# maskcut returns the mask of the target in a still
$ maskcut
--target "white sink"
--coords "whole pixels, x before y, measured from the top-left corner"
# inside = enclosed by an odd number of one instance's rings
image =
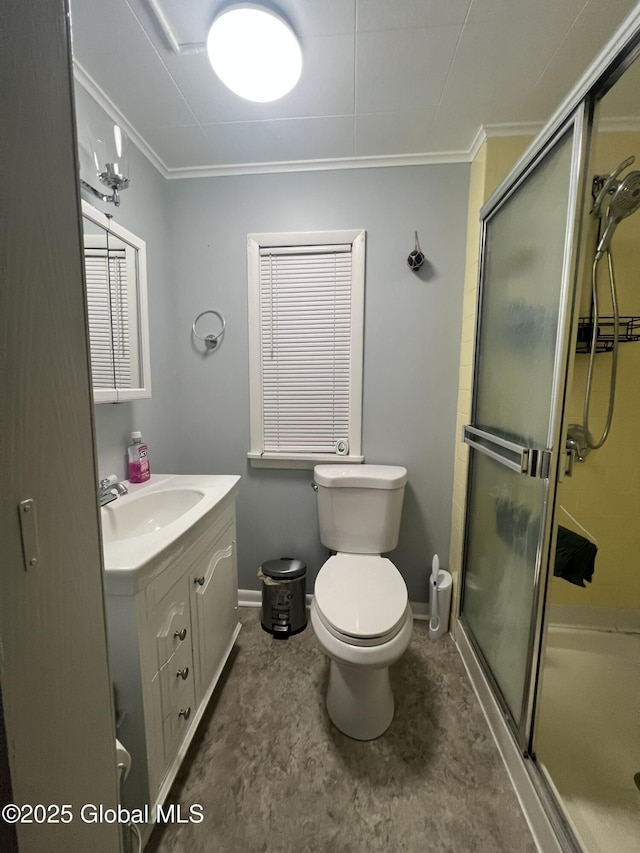
[[[234,502],[240,478],[234,475],[152,475],[149,482],[142,484],[128,484],[129,492],[101,508],[102,531],[106,590],[111,594],[134,594],[148,584],[162,569],[165,562],[176,559],[189,540],[202,535],[207,528],[208,518]]]
[[[117,500],[102,508],[102,521],[103,537],[105,541],[128,539],[154,533],[171,524],[197,505],[204,497],[204,491],[190,488],[176,488],[133,495],[129,500],[121,502]]]

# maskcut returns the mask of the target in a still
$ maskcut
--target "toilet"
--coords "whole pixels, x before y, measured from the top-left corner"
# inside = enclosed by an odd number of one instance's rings
[[[404,467],[380,465],[327,464],[314,467],[314,485],[316,489],[321,542],[335,553],[322,566],[316,579],[311,608],[311,621],[319,644],[331,660],[326,699],[327,712],[334,725],[345,734],[357,740],[372,740],[382,735],[390,725],[394,714],[394,700],[389,680],[389,667],[401,657],[409,643],[412,630],[412,616],[405,582],[395,565],[382,554],[393,550],[397,545],[407,471]]]

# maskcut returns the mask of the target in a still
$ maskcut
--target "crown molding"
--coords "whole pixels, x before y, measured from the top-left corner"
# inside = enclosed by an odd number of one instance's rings
[[[532,138],[538,135],[544,127],[544,122],[534,123],[495,124],[481,126],[469,151],[470,159],[473,160],[484,141],[491,138],[501,138],[519,136],[528,136]],[[630,117],[612,117],[610,118],[600,118],[597,123],[597,132],[606,133],[635,133],[640,132],[640,118]]]
[[[484,217],[521,174],[527,166],[544,148],[561,128],[572,120],[572,115],[582,108],[583,102],[605,82],[608,74],[622,73],[638,52],[637,40],[640,33],[640,2],[626,18],[596,56],[584,73],[558,106],[545,125],[485,203],[480,213]]]
[[[485,127],[481,125],[478,130],[474,139],[469,149],[468,154],[469,161],[473,162],[482,146],[485,142],[487,138]]]
[[[618,117],[600,119],[598,123],[598,131],[605,133],[636,133],[640,132],[640,118]]]
[[[172,180],[317,171],[327,171],[468,163],[473,162],[483,144],[489,139],[519,136],[536,137],[544,127],[543,123],[489,124],[480,126],[469,148],[463,150],[323,159],[268,162],[169,168],[109,97],[78,62],[74,59],[74,78],[110,117],[124,129],[132,142],[166,180]],[[640,132],[640,119],[622,117],[601,119],[599,125],[600,132]]]
[[[299,172],[412,166],[442,164],[455,164],[471,162],[469,150],[358,157],[252,163],[169,168],[104,91],[78,61],[74,60],[74,78],[97,103],[111,119],[123,128],[131,141],[165,179],[174,180],[181,179]]]
[[[73,64],[74,79],[97,103],[114,122],[124,129],[128,137],[164,178],[168,177],[169,170],[167,166],[108,96],[75,58]]]
[[[488,124],[483,126],[486,138],[498,138],[520,136],[527,136],[534,137],[541,131],[544,126],[544,122],[533,122],[525,123]]]
[[[182,179],[264,174],[309,171],[326,171],[428,165],[469,163],[469,151],[453,151],[384,156],[376,156],[307,160],[236,164],[215,166],[188,167],[168,169],[166,176],[169,180]]]
[[[468,157],[471,162],[474,160],[482,146],[488,139],[497,138],[519,137],[521,136],[534,138],[544,126],[541,121],[540,123],[510,123],[481,125],[468,151]]]

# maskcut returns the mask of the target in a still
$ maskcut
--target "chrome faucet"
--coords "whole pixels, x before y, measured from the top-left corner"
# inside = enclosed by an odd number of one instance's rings
[[[570,424],[568,427],[566,443],[566,449],[580,462],[584,462],[590,451],[585,428],[582,424]]]
[[[100,506],[103,506],[117,499],[118,495],[124,495],[128,493],[128,489],[123,483],[118,481],[116,474],[112,474],[100,481],[99,494]]]
[[[580,424],[570,424],[568,428],[565,446],[567,456],[564,471],[565,476],[572,476],[573,472],[573,466],[575,462],[584,462],[590,451],[590,448],[587,439],[587,434],[584,426]]]

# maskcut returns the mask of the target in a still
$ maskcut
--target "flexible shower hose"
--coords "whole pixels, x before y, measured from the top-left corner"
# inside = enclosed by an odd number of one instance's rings
[[[606,423],[600,439],[596,441],[592,438],[588,424],[593,375],[594,362],[598,332],[599,314],[597,284],[597,269],[600,258],[596,256],[592,269],[593,327],[583,413],[583,422],[586,441],[589,448],[598,449],[605,443],[611,426],[615,399],[616,382],[619,336],[619,317],[612,253],[607,248],[606,252],[614,322],[612,358],[608,409]]]
[[[137,845],[137,853],[141,853],[142,847],[142,839],[140,831],[137,825],[133,821],[129,821],[126,825],[130,830],[136,838]]]

